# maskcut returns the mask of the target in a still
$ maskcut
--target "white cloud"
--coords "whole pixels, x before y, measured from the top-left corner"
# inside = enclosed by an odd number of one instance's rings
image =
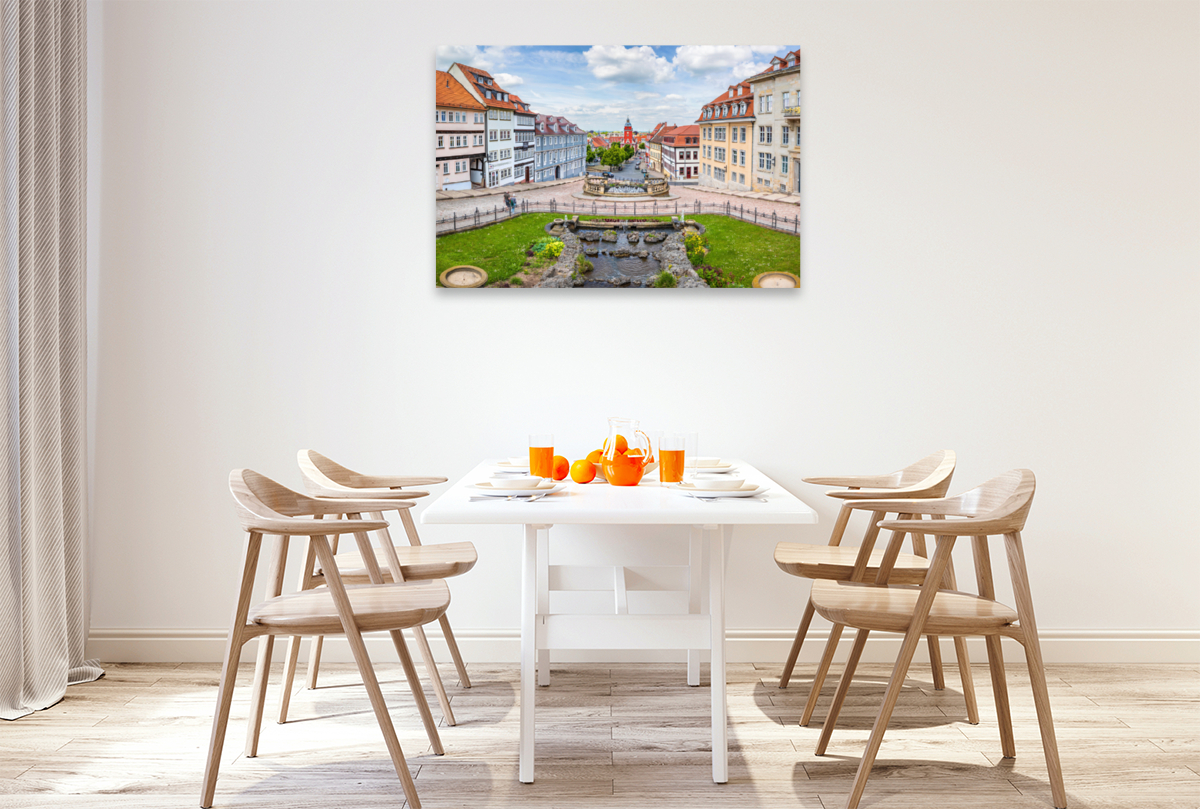
[[[753,73],[743,73],[748,70],[761,70],[760,65],[769,64],[769,59],[764,62],[759,61],[764,54],[781,55],[786,52],[786,46],[767,45],[757,46],[740,46],[686,45],[678,48],[674,58],[674,65],[694,74],[704,74],[730,72],[745,79]]]
[[[664,97],[665,100],[682,100],[684,96],[677,94],[669,94]]]
[[[596,79],[626,83],[660,83],[674,78],[674,68],[668,60],[657,55],[650,46],[626,47],[618,45],[596,45],[584,53],[589,68]]]
[[[494,73],[493,77],[500,86],[506,89],[524,84],[524,79],[517,75],[506,73]]]
[[[660,93],[652,92],[640,91],[634,93],[634,97],[638,100],[644,100],[650,98],[655,98],[660,96]]]
[[[444,45],[436,47],[436,68],[444,71],[455,62],[486,70],[490,72],[504,66],[506,60],[510,55],[508,46],[487,46],[482,48],[474,45]]]

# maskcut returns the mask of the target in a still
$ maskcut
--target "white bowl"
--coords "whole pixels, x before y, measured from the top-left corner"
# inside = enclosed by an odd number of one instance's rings
[[[498,487],[503,488],[530,489],[536,488],[545,479],[535,476],[511,476],[497,482]]]
[[[744,482],[743,478],[732,478],[727,476],[711,477],[697,476],[690,481],[697,489],[706,490],[735,490],[741,488]]]

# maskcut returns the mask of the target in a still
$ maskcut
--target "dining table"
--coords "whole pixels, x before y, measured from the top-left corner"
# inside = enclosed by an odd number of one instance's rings
[[[749,486],[762,490],[753,497],[723,495],[660,482],[653,471],[634,486],[611,485],[599,480],[583,484],[566,480],[551,493],[533,492],[487,497],[487,488],[503,484],[506,461],[484,460],[432,501],[420,516],[423,524],[520,525],[523,542],[520,597],[519,782],[534,782],[535,691],[538,684],[549,685],[549,650],[686,650],[688,685],[699,686],[701,653],[709,650],[712,729],[712,778],[717,784],[728,781],[728,756],[725,629],[727,565],[737,526],[808,524],[817,523],[817,512],[750,464],[735,458],[722,462]],[[550,530],[555,526],[688,526],[687,614],[630,614],[625,589],[625,569],[617,562],[613,568],[614,608],[611,614],[552,614],[549,595],[558,571],[550,563]],[[703,598],[702,570],[708,567],[707,600]],[[679,531],[649,532],[650,536],[679,537]]]

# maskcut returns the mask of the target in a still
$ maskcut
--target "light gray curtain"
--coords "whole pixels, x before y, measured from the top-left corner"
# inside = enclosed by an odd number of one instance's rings
[[[0,547],[0,717],[11,720],[62,700],[67,684],[95,679],[104,673],[94,661],[84,661],[87,622],[85,401],[86,379],[85,283],[86,77],[85,6],[83,0],[0,0],[0,148],[2,152],[0,215],[3,308],[0,312],[0,370],[4,384],[0,426],[0,522],[6,534]]]

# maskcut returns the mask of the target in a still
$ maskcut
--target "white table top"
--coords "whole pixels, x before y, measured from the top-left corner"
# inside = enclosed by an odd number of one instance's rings
[[[740,460],[729,459],[745,481],[771,487],[764,495],[766,502],[741,498],[724,498],[712,501],[702,501],[674,491],[658,482],[657,471],[652,471],[637,487],[623,487],[597,482],[577,485],[567,477],[565,490],[532,502],[499,498],[471,501],[470,497],[480,495],[472,484],[493,480],[492,475],[498,468],[493,460],[483,462],[435,499],[421,514],[421,523],[429,524],[801,524],[818,522],[816,512],[754,467]]]

